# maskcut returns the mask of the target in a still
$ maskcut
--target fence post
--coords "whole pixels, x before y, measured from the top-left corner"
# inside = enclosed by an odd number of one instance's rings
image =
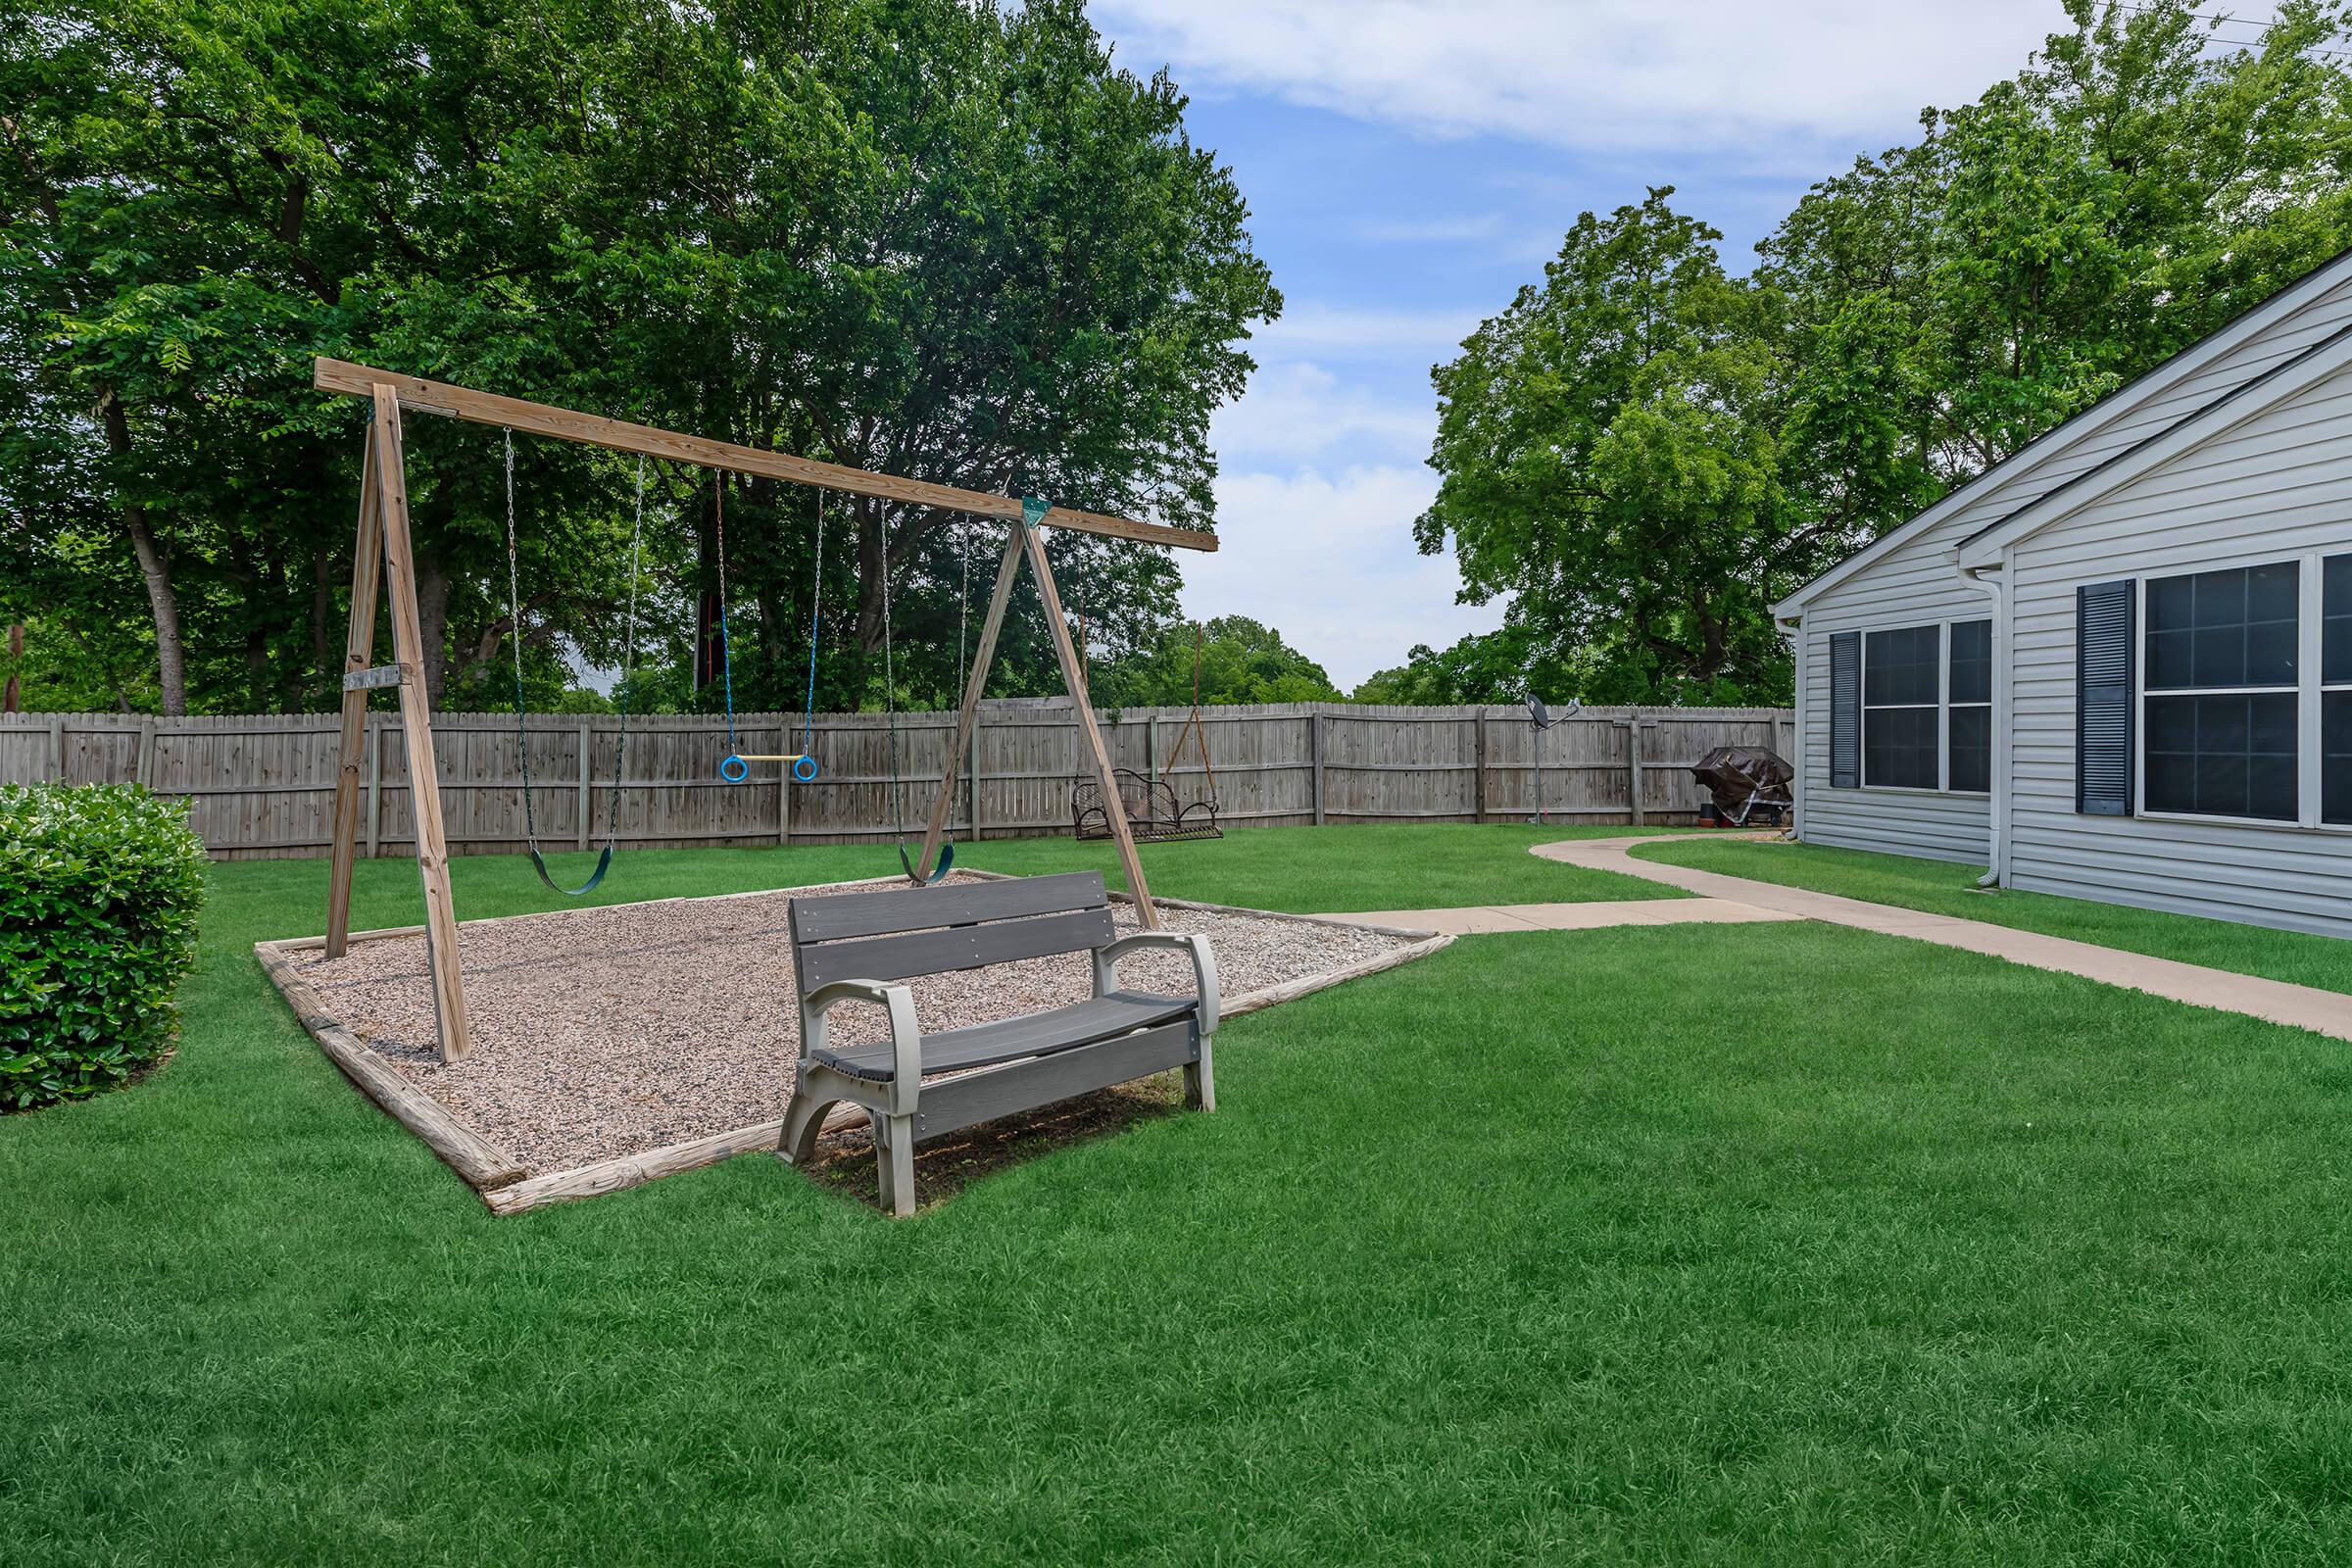
[[[62,715],[51,714],[48,721],[48,727],[51,760],[57,781],[61,784],[67,782],[67,765],[64,739],[64,723]]]
[[[1158,777],[1157,752],[1158,716],[1155,710],[1146,720],[1146,772],[1148,776]]]
[[[368,795],[368,858],[378,858],[380,852],[382,755],[383,726],[380,717],[370,715],[368,727],[369,750]]]
[[[1318,708],[1308,715],[1310,763],[1312,774],[1312,817],[1314,826],[1325,825],[1326,817],[1324,770],[1324,740],[1325,716]]]
[[[591,769],[593,749],[592,720],[584,717],[579,723],[579,771],[577,785],[578,818],[575,848],[583,852],[588,849],[590,840],[590,822],[593,812],[591,787]]]
[[[142,788],[150,787],[153,774],[152,762],[156,737],[157,719],[150,715],[142,717],[138,734],[137,753],[134,762],[133,779]]]
[[[967,828],[969,840],[976,842],[982,838],[982,814],[980,810],[980,790],[981,776],[979,759],[982,743],[983,714],[981,709],[975,706],[966,756],[967,775]]]
[[[1643,722],[1640,707],[1630,710],[1630,720],[1626,726],[1628,739],[1629,798],[1631,821],[1634,825],[1644,825],[1642,733]]]
[[[779,819],[776,842],[779,847],[789,847],[792,823],[792,811],[793,764],[787,763],[781,766],[777,787],[778,809]],[[789,732],[781,732],[784,744],[789,744]]]
[[[1474,717],[1474,821],[1484,824],[1488,817],[1488,754],[1487,711],[1482,704]]]

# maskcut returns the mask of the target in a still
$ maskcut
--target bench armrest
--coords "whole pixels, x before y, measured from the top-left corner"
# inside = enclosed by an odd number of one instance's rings
[[[894,1073],[891,1091],[892,1114],[910,1114],[914,1108],[921,1077],[920,1036],[910,989],[903,984],[886,984],[872,980],[849,979],[824,984],[802,998],[802,1070],[806,1070],[815,1052],[826,1045],[829,1009],[844,1002],[862,1002],[883,1006],[887,1012],[893,1046]]]
[[[1095,994],[1100,997],[1115,986],[1115,960],[1132,952],[1149,948],[1180,949],[1189,953],[1195,969],[1201,1034],[1213,1034],[1217,1026],[1220,1007],[1220,992],[1214,956],[1207,938],[1200,934],[1148,931],[1125,936],[1092,952]]]

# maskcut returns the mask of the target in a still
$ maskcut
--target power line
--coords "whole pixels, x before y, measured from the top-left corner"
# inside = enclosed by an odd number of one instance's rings
[[[2250,48],[2259,46],[2269,28],[2277,24],[2280,19],[2276,16],[2265,18],[2242,17],[2225,13],[2207,13],[2199,11],[2176,12],[2173,8],[2148,4],[2133,4],[2127,0],[2111,0],[2117,10],[2140,16],[2178,15],[2219,26],[2244,26],[2258,29],[2254,37],[2225,36],[2209,27],[2209,35],[2201,47]],[[2308,48],[2300,52],[2316,58],[2352,60],[2352,50]]]

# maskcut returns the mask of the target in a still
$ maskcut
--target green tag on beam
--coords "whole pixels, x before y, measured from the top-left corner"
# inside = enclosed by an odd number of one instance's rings
[[[1040,525],[1051,509],[1051,502],[1041,497],[1025,496],[1022,500],[1023,522],[1026,527],[1033,530]]]

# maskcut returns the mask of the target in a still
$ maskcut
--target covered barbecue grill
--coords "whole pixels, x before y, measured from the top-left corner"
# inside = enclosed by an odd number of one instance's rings
[[[1703,755],[1689,770],[1713,797],[1709,805],[1714,820],[1727,826],[1782,825],[1792,805],[1790,786],[1794,773],[1789,763],[1767,748],[1719,747]]]

